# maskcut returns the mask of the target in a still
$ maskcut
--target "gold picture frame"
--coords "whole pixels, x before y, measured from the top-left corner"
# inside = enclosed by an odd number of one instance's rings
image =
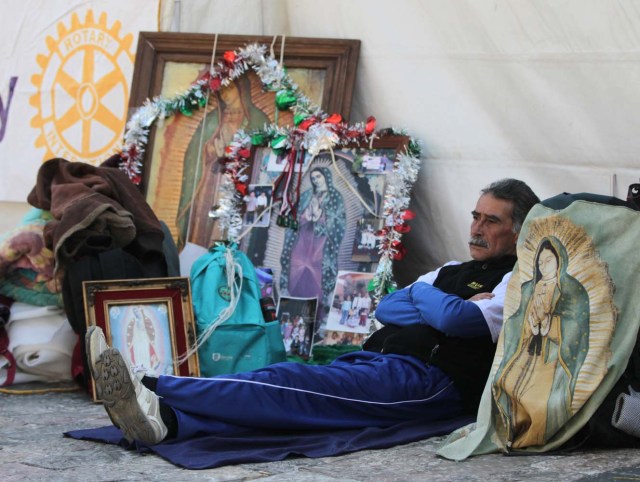
[[[195,343],[195,321],[193,311],[190,285],[188,277],[171,277],[165,278],[95,281],[83,281],[83,292],[85,315],[87,327],[95,325],[103,329],[108,344],[119,350],[124,358],[134,366],[144,367],[149,375],[174,375],[198,377],[200,373],[197,352],[192,353],[185,361],[179,362]],[[99,401],[96,396],[95,381],[91,379],[90,387],[95,401]]]
[[[218,161],[238,127],[248,130],[262,128],[266,124],[293,125],[293,113],[275,108],[275,93],[265,90],[261,80],[253,71],[249,71],[224,89],[212,96],[206,109],[195,110],[191,115],[176,115],[152,126],[143,160],[142,187],[148,202],[158,217],[166,223],[180,248],[188,241],[208,247],[223,235],[216,230],[216,222],[207,214],[218,202],[222,167]],[[157,96],[170,97],[184,90],[210,67],[214,42],[216,46],[215,59],[220,60],[224,53],[255,43],[269,46],[274,38],[262,36],[220,35],[158,32],[140,32],[130,99],[130,109],[140,107],[146,100]],[[340,114],[345,121],[349,117],[360,45],[360,40],[287,37],[284,45],[283,64],[302,92],[326,112]],[[279,59],[282,42],[275,42],[273,49],[275,58]],[[230,100],[224,99],[225,91],[229,91]]]

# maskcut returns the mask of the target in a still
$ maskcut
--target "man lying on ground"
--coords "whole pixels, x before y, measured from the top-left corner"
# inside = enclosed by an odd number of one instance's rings
[[[539,199],[524,182],[505,178],[484,188],[472,214],[469,245],[472,260],[464,263],[453,262],[422,276],[413,284],[384,297],[376,308],[375,317],[386,326],[373,334],[364,346],[364,350],[343,355],[329,365],[317,366],[285,362],[248,372],[204,378],[168,376],[152,377],[135,375],[117,349],[108,347],[102,331],[96,326],[89,330],[86,339],[89,366],[96,385],[97,394],[115,426],[119,427],[127,439],[154,445],[169,439],[186,439],[205,434],[223,433],[237,426],[279,430],[318,430],[389,426],[401,421],[436,421],[468,413],[475,414],[490,368],[503,319],[503,304],[507,283],[516,260],[516,243],[520,228],[529,210]]]

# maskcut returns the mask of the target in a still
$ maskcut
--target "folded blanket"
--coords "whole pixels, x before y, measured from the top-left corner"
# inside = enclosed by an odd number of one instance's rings
[[[61,289],[62,272],[54,273],[54,263],[53,252],[45,246],[44,235],[44,226],[51,217],[48,213],[39,209],[32,209],[24,218],[21,225],[9,231],[0,238],[0,293],[15,300],[39,306],[47,306],[51,305],[62,306]]]
[[[144,453],[150,451],[162,457],[175,465],[189,469],[205,469],[235,464],[280,461],[290,456],[323,457],[334,456],[362,450],[387,448],[445,434],[472,421],[472,417],[462,416],[457,418],[433,422],[405,421],[389,427],[371,427],[359,429],[316,431],[277,431],[257,430],[240,427],[228,433],[212,435],[206,435],[185,440],[172,440],[150,447],[134,443],[130,444],[124,439],[120,430],[113,426],[68,432],[63,435],[71,438],[115,444]]]
[[[68,381],[72,379],[71,370],[71,361],[74,347],[77,341],[77,336],[71,328],[62,310],[55,307],[39,307],[19,302],[15,302],[11,308],[11,315],[6,328],[9,336],[9,350],[15,358],[17,368],[13,384],[25,383],[34,381],[49,382]],[[0,381],[6,378],[9,362],[5,357],[0,357]]]

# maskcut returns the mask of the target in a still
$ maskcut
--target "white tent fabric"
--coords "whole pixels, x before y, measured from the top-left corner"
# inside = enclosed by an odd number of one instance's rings
[[[377,117],[378,125],[404,128],[423,143],[425,162],[415,190],[413,206],[419,214],[408,242],[413,262],[425,270],[451,258],[468,259],[466,241],[470,216],[480,189],[490,182],[503,177],[516,177],[528,182],[542,199],[563,192],[591,192],[625,197],[628,185],[640,178],[640,138],[636,134],[640,96],[640,1],[628,0],[612,1],[588,0],[539,0],[527,1],[401,0],[394,2],[379,0],[240,0],[183,0],[176,2],[164,0],[161,9],[161,29],[169,30],[174,19],[180,31],[320,37],[353,38],[362,40],[351,121],[364,120],[369,114]]]
[[[347,0],[161,0],[159,29],[226,34],[250,34],[361,39],[362,43],[350,121],[362,121],[369,115],[377,116],[378,125],[404,128],[423,143],[424,165],[416,187],[413,206],[419,214],[407,239],[412,265],[422,272],[452,258],[466,259],[469,216],[481,187],[503,176],[525,179],[543,199],[561,192],[592,192],[625,197],[628,184],[640,179],[640,164],[636,161],[640,140],[636,132],[640,95],[640,0],[479,0]]]

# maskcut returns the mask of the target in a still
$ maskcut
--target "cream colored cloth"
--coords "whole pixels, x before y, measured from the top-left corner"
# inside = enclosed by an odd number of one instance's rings
[[[77,341],[77,336],[71,328],[63,311],[56,307],[39,307],[16,301],[11,307],[11,313],[7,328],[9,339],[9,349],[13,354],[16,360],[17,369],[13,385],[36,381],[45,382],[72,381],[71,368],[71,361],[74,347]],[[9,363],[6,358],[0,356],[0,383],[6,379]]]

